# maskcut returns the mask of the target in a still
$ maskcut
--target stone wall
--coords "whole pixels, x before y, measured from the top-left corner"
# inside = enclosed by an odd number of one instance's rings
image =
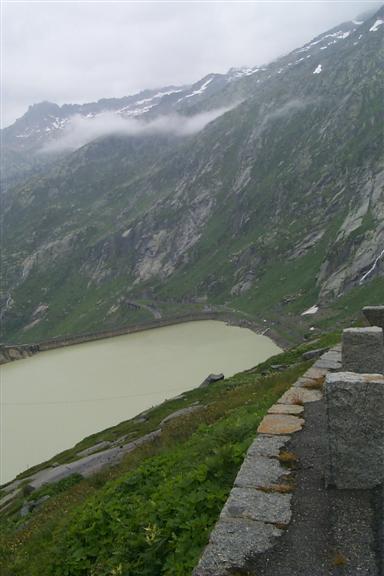
[[[39,351],[39,345],[33,344],[35,345],[20,345],[10,346],[0,345],[0,365],[8,363],[17,360],[29,357],[31,356]]]
[[[280,536],[284,534],[291,520],[292,512],[291,507],[292,495],[295,485],[293,462],[296,456],[286,448],[293,434],[301,430],[305,423],[305,405],[309,402],[315,402],[323,398],[322,387],[325,376],[329,370],[339,370],[341,366],[340,347],[336,347],[322,355],[315,363],[268,411],[257,430],[258,434],[248,451],[234,483],[228,499],[210,536],[209,542],[198,564],[193,572],[193,576],[229,576],[236,573],[246,574],[251,560],[275,546]]]
[[[384,317],[384,306],[364,307],[363,314],[373,326],[358,328],[348,328],[343,331],[342,346],[342,372],[327,375],[325,391],[326,395],[328,453],[326,469],[326,480],[328,485],[343,489],[356,489],[367,490],[378,486],[384,482],[384,342],[383,334]]]
[[[325,390],[328,426],[327,430],[328,450],[328,461],[326,473],[326,480],[328,485],[343,489],[369,489],[379,485],[384,481],[384,376],[377,374],[358,374],[350,372],[340,372],[327,375]]]
[[[265,327],[261,328],[253,322],[245,319],[240,319],[235,315],[229,313],[210,311],[193,314],[183,315],[155,320],[135,325],[126,326],[109,330],[91,332],[75,335],[66,335],[44,340],[28,345],[16,344],[12,345],[0,345],[0,364],[27,357],[39,351],[45,351],[58,348],[124,335],[188,322],[210,320],[216,320],[247,328],[261,334],[265,332]],[[13,350],[10,355],[7,350]]]
[[[191,321],[210,320],[226,320],[231,321],[231,319],[219,313],[211,312],[192,315],[185,315],[167,319],[157,320],[141,324],[126,326],[119,328],[109,330],[90,332],[82,334],[61,336],[37,342],[33,344],[22,344],[0,345],[0,364],[4,364],[16,360],[22,359],[32,355],[37,352],[44,351],[98,340],[152,329]]]

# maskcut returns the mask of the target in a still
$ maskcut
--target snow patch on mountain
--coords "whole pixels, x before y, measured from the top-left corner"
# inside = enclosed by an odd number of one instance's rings
[[[384,20],[382,19],[377,19],[373,25],[369,30],[370,32],[374,32],[378,30],[380,26],[384,24]]]
[[[255,73],[260,71],[261,70],[257,67],[242,67],[238,68],[233,68],[229,70],[229,73],[231,77],[231,80],[237,79],[245,76],[249,76],[255,74]]]
[[[322,71],[322,66],[320,63],[313,72],[313,74],[320,74]]]
[[[177,99],[177,103],[183,100],[183,99],[190,98],[195,96],[200,95],[205,91],[209,84],[213,81],[213,77],[212,77],[207,80],[207,81],[203,83],[201,87],[191,93],[181,97],[178,101]]]
[[[125,116],[132,117],[136,117],[142,115],[146,113],[154,107],[158,105],[164,96],[179,93],[183,91],[183,87],[179,89],[161,91],[157,93],[150,97],[135,101],[134,103],[124,107],[116,111],[116,113],[121,114],[121,112]]]
[[[343,40],[349,37],[351,33],[355,31],[355,29],[347,31],[340,30],[333,33],[330,33],[320,37],[319,39],[313,41],[301,48],[295,51],[297,53],[306,52],[310,50],[314,47],[323,42],[327,39],[331,37],[332,41],[327,43],[328,46],[334,44],[340,40]]]
[[[319,308],[317,305],[313,305],[313,306],[306,310],[301,314],[301,316],[308,315],[312,315],[318,312]]]

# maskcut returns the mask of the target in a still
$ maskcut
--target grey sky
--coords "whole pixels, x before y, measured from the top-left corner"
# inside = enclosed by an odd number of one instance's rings
[[[325,30],[354,17],[362,11],[381,5],[376,1],[350,1],[250,2],[115,2],[111,0],[103,2],[19,2],[2,0],[2,113],[3,125],[7,125],[23,114],[30,104],[43,100],[49,100],[59,103],[92,101],[104,97],[119,97],[148,88],[194,82],[210,72],[224,72],[232,66],[263,64],[299,46]]]

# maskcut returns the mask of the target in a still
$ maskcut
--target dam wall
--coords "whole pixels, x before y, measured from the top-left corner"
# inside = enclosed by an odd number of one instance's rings
[[[194,314],[189,314],[159,319],[148,322],[100,331],[89,332],[75,335],[67,335],[59,336],[29,344],[10,344],[8,345],[0,344],[0,365],[13,361],[29,357],[36,353],[53,349],[119,336],[193,321],[214,320],[218,320],[239,326],[248,328],[258,333],[262,333],[260,329],[255,323],[245,319],[239,319],[236,315],[228,313],[211,311]]]

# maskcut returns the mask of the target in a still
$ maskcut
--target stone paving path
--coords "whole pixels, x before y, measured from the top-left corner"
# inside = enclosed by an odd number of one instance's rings
[[[341,369],[341,348],[337,346],[320,357],[314,364],[270,409],[258,428],[258,435],[249,450],[230,494],[199,563],[193,572],[193,576],[225,576],[233,574],[247,574],[261,576],[377,576],[381,574],[376,551],[378,544],[375,527],[379,519],[375,516],[374,491],[358,491],[326,490],[324,480],[325,439],[326,423],[322,387],[326,372]]]
[[[325,489],[324,475],[326,450],[325,441],[326,418],[324,402],[320,401],[306,406],[306,425],[301,433],[293,436],[287,447],[299,457],[296,475],[297,488],[292,495],[292,521],[283,536],[277,541],[275,546],[264,553],[256,555],[247,562],[250,574],[261,576],[379,576],[380,572],[376,562],[375,545],[375,516],[374,491]]]

